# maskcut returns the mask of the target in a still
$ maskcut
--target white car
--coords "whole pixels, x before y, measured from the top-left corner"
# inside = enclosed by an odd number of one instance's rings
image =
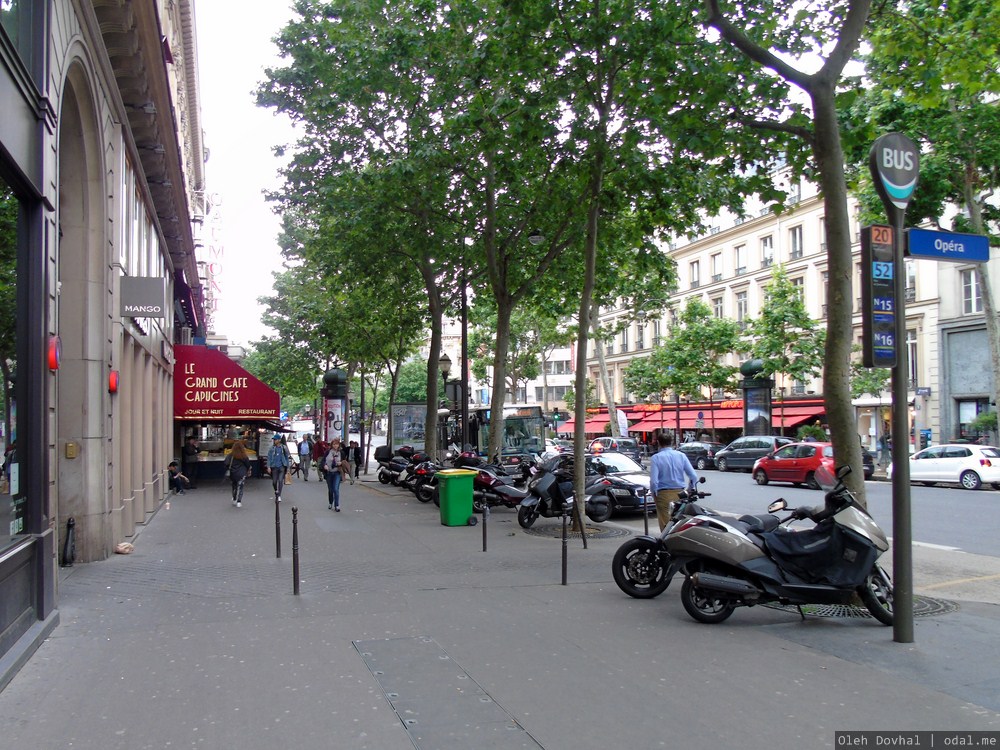
[[[946,444],[929,447],[910,456],[909,469],[911,481],[918,482],[931,486],[938,482],[959,484],[966,489],[973,490],[979,489],[985,481],[996,489],[1000,489],[1000,450],[996,447],[971,444]],[[891,479],[894,470],[891,463],[887,470],[887,476]]]

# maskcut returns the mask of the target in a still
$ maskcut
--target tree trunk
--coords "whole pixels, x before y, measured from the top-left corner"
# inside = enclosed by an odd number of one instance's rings
[[[437,438],[439,367],[439,360],[441,355],[443,310],[440,293],[434,278],[434,270],[429,265],[421,269],[428,295],[428,303],[431,331],[427,368],[427,397],[424,428],[425,444],[424,451],[431,455],[438,456]],[[444,459],[443,450],[439,458]]]
[[[489,444],[487,456],[488,460],[500,455],[502,436],[506,379],[505,370],[510,341],[510,322],[513,309],[513,305],[509,300],[497,298],[497,326],[493,368],[493,387],[491,397],[491,409],[489,431]]]
[[[594,339],[597,344],[596,349],[598,357],[599,371],[608,411],[611,435],[616,438],[621,436],[617,418],[613,388],[611,384],[606,361],[603,342],[598,340],[597,335],[599,312],[599,307],[595,304],[591,309],[590,322],[594,335]]]
[[[829,274],[827,332],[825,348],[824,394],[826,412],[838,464],[862,468],[861,450],[850,387],[850,370],[854,306],[852,280],[854,267],[842,148],[832,85],[819,84],[811,88],[815,130],[813,151],[819,174],[824,201]],[[856,471],[849,476],[847,483],[862,505],[866,505],[863,471]]]

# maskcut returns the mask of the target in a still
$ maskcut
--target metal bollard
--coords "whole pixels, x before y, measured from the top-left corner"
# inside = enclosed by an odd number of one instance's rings
[[[482,515],[483,527],[482,531],[483,541],[483,551],[487,552],[487,529],[490,512],[489,502],[484,500],[484,507]]]
[[[647,505],[648,491],[644,491],[642,495],[643,499],[643,510],[644,530],[644,534],[648,536],[649,532],[648,519],[648,510]]]
[[[564,513],[562,517],[562,585],[568,585],[568,514]]]
[[[293,584],[293,591],[294,595],[299,595],[299,553],[297,523],[297,506],[292,506],[292,525],[293,523],[292,540],[293,570],[294,581]]]
[[[72,567],[74,563],[76,550],[75,549],[75,518],[71,517],[67,520],[67,529],[63,547],[62,558],[61,566],[65,567]]]
[[[275,507],[275,521],[276,543],[276,557],[280,559],[281,557],[281,546],[280,523],[280,504],[276,498],[274,503]]]

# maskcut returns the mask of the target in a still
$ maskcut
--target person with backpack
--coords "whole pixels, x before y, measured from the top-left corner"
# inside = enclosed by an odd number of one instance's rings
[[[280,502],[286,474],[291,463],[287,447],[279,434],[274,434],[272,438],[272,445],[267,455],[268,469],[271,475],[275,496],[275,501]]]

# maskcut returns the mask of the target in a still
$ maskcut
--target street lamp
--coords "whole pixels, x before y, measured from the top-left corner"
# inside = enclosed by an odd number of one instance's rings
[[[441,355],[438,363],[445,389],[445,398],[447,398],[447,390],[448,376],[450,372],[452,361],[446,352]]]

